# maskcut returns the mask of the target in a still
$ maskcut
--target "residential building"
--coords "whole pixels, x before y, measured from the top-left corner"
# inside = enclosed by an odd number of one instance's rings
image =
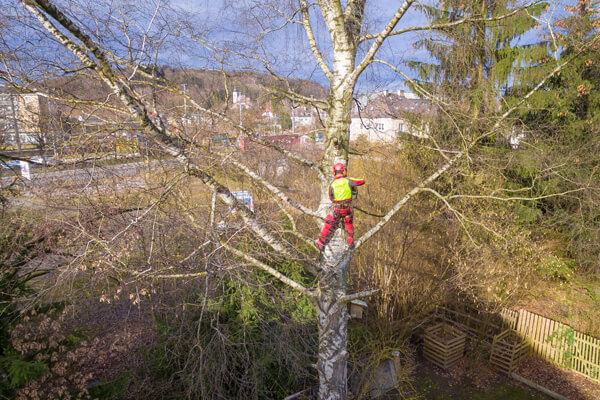
[[[313,107],[299,106],[293,108],[291,112],[291,120],[293,129],[293,133],[305,133],[310,135],[314,140],[319,141],[324,140],[324,126],[327,120],[327,112],[324,110],[320,110]]]
[[[267,106],[261,115],[256,118],[257,125],[260,131],[267,132],[271,132],[274,134],[280,132],[282,128],[279,122],[279,117],[275,114],[270,106]]]
[[[352,111],[350,129],[350,141],[358,140],[363,135],[369,142],[379,142],[390,143],[398,139],[400,135],[407,134],[421,138],[428,138],[427,127],[424,118],[433,115],[434,111],[429,102],[418,98],[413,94],[401,91],[395,92],[386,91],[369,95],[359,96]]]
[[[304,106],[300,106],[292,109],[292,113],[291,118],[293,123],[295,127],[303,127],[312,126],[315,122],[313,115],[313,111],[309,108]]]
[[[19,94],[5,93],[0,95],[0,133],[3,143],[7,145],[15,145],[19,147],[26,144],[38,144],[48,132],[50,116],[48,99],[42,95],[36,94]]]

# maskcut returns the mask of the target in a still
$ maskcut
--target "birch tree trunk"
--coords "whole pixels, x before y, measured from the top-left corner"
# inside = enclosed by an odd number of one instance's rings
[[[346,239],[339,224],[338,229],[326,246],[321,258],[320,267],[324,274],[320,281],[321,294],[316,300],[316,312],[319,331],[319,354],[317,368],[319,375],[319,400],[347,399],[347,323],[348,315],[346,303],[340,300],[347,294],[346,280],[352,253],[348,248]],[[336,94],[333,90],[330,97],[332,106],[329,113],[328,138],[325,166],[325,170],[331,169],[333,163],[341,161],[347,165],[348,122],[351,98],[351,92],[347,90],[340,90]],[[331,204],[328,194],[329,182],[324,178],[321,187],[321,203],[319,209],[325,215]]]
[[[348,341],[347,330],[348,311],[345,302],[340,301],[346,294],[347,269],[351,258],[345,248],[345,242],[340,232],[329,242],[329,247],[324,253],[322,265],[329,273],[320,281],[321,287],[321,294],[316,300],[316,312],[319,335],[319,352],[317,364],[317,369],[319,373],[319,399],[347,399],[347,345]]]
[[[321,258],[320,267],[324,274],[320,281],[320,295],[315,299],[317,320],[319,331],[319,353],[317,365],[319,376],[319,399],[325,400],[347,399],[347,345],[348,341],[347,330],[348,310],[343,298],[347,293],[347,275],[352,253],[348,248],[340,226],[337,231],[326,247]],[[343,13],[338,1],[320,1],[321,11],[329,30],[333,46],[333,57],[328,104],[328,116],[326,134],[326,146],[322,164],[323,171],[331,171],[333,163],[340,162],[348,165],[348,150],[350,117],[352,97],[354,87],[351,76],[354,71],[358,37],[365,0],[350,3]],[[325,175],[321,180],[321,201],[319,209],[321,215],[325,216],[330,206],[328,190],[330,175]]]

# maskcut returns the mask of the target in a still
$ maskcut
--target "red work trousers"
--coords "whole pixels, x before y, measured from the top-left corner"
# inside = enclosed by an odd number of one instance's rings
[[[354,245],[353,225],[353,212],[352,208],[334,208],[331,213],[326,216],[324,225],[320,233],[317,245],[321,248],[325,245],[329,238],[335,231],[341,219],[343,219],[348,236],[348,245],[350,246]]]

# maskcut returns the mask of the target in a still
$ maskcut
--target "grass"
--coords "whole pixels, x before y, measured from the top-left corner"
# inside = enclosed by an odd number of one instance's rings
[[[474,400],[548,400],[550,398],[540,393],[515,385],[508,381],[491,384],[489,388],[483,389],[477,387],[469,383],[455,383],[451,386],[449,381],[438,376],[434,377],[425,376],[416,381],[414,386],[421,398],[429,400],[461,400],[465,399]]]
[[[517,308],[523,308],[556,320],[573,327],[577,330],[596,337],[600,336],[600,283],[595,275],[588,274],[575,274],[566,281],[555,279],[544,279],[539,277],[534,287],[530,288],[526,295],[514,306]]]

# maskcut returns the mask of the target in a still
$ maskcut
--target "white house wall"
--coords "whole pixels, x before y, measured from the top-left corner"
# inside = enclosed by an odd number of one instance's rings
[[[350,141],[358,140],[360,136],[366,136],[367,140],[371,142],[384,142],[388,143],[396,140],[399,130],[401,121],[396,119],[386,118],[373,118],[369,119],[365,118],[352,118],[350,128]]]
[[[405,133],[420,138],[428,138],[427,133],[419,129],[415,129],[412,125],[405,121],[400,119],[384,118],[352,118],[350,128],[350,141],[358,140],[360,136],[365,136],[369,142],[391,143],[399,137],[400,133]]]
[[[313,125],[314,121],[315,120],[311,117],[310,116],[306,117],[295,117],[297,116],[293,117],[294,124],[297,126],[309,126]]]

